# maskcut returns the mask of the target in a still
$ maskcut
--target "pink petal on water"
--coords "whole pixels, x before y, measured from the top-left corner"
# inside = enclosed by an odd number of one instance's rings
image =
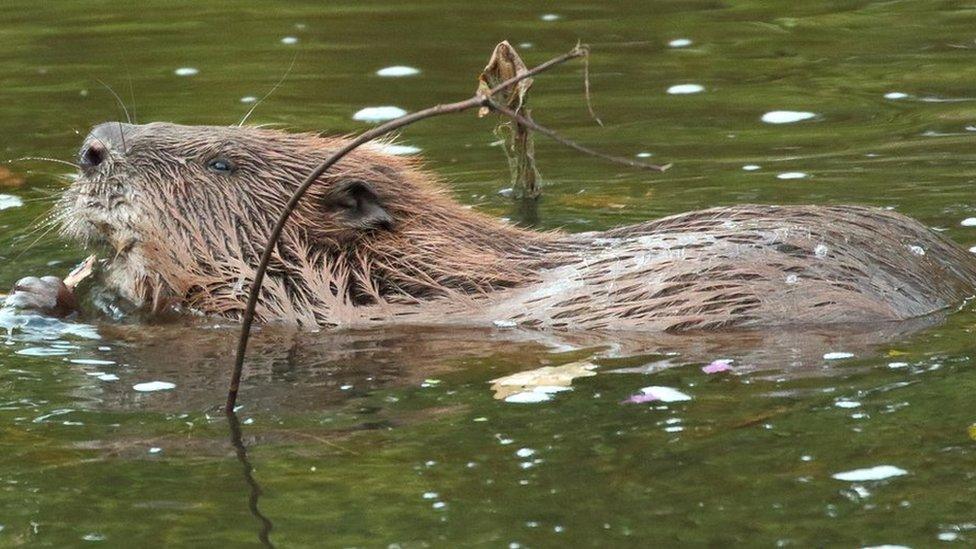
[[[731,370],[731,364],[732,360],[728,359],[720,359],[714,361],[700,369],[707,374],[711,374],[723,372]]]

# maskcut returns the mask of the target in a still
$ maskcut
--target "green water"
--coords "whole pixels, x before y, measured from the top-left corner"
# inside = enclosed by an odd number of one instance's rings
[[[864,333],[822,331],[676,338],[454,331],[307,334],[267,329],[256,335],[239,411],[252,485],[219,409],[237,332],[227,324],[97,325],[98,339],[19,329],[0,346],[0,546],[249,546],[267,540],[279,547],[858,546],[893,544],[916,547],[976,544],[976,444],[966,430],[976,421],[975,311],[970,306],[946,319]],[[71,159],[89,126],[124,116],[100,80],[114,88],[137,118],[195,124],[235,124],[251,106],[240,98],[264,95],[295,60],[281,87],[249,118],[251,123],[336,133],[362,131],[351,115],[365,106],[395,105],[410,110],[468,97],[495,41],[508,38],[532,65],[584,41],[592,45],[593,104],[606,126],[591,121],[582,98],[582,66],[569,65],[535,80],[535,118],[606,152],[675,164],[662,176],[587,159],[540,139],[536,153],[548,188],[534,217],[496,193],[507,185],[506,163],[487,122],[468,116],[431,120],[403,131],[400,143],[420,148],[430,168],[443,176],[457,199],[480,210],[547,228],[594,230],[698,208],[737,203],[857,203],[894,207],[972,247],[976,230],[960,224],[976,214],[976,5],[942,1],[843,1],[395,2],[157,2],[4,0],[0,13],[0,156]],[[6,164],[15,177],[0,177],[0,193],[20,197],[24,206],[0,210],[0,288],[27,274],[65,273],[85,252],[36,230],[70,168],[40,160]],[[518,404],[495,399],[488,381],[507,374],[580,361],[595,363],[598,371],[545,402]],[[674,403],[622,404],[623,400],[651,385],[677,388],[693,399]],[[832,474],[881,465],[896,466],[908,474],[877,481],[842,481]],[[816,113],[812,120],[775,125],[759,119],[776,109]],[[374,72],[394,64],[417,67],[419,75],[385,79]],[[700,367],[719,358],[733,359],[732,372],[705,374]],[[134,384],[167,381],[176,389],[138,393]],[[699,84],[700,94],[667,94],[678,84]],[[199,70],[193,77],[173,74],[181,66]],[[803,172],[804,179],[778,179],[786,172]],[[668,47],[682,37],[692,45]]]

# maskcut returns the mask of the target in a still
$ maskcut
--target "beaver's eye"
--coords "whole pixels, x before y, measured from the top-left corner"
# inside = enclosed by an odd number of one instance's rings
[[[222,157],[218,157],[208,161],[207,168],[212,171],[223,174],[230,174],[234,169],[234,164],[229,160]]]

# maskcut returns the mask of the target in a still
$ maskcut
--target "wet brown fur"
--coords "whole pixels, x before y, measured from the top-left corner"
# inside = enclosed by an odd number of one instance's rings
[[[961,304],[976,288],[976,260],[963,249],[905,216],[883,210],[851,206],[741,206],[704,210],[598,233],[571,234],[524,231],[463,207],[447,195],[435,178],[413,161],[391,156],[374,147],[357,149],[321,178],[292,217],[279,243],[258,308],[258,319],[310,326],[364,326],[389,323],[483,325],[502,320],[539,328],[673,331],[796,324],[817,324],[903,320]],[[81,175],[58,204],[63,234],[91,245],[107,245],[115,251],[105,270],[105,283],[130,301],[160,309],[172,306],[235,319],[240,315],[261,248],[279,211],[305,175],[343,143],[342,139],[253,128],[185,126],[159,123],[125,127],[125,145],[109,140],[109,160]],[[382,227],[356,225],[330,206],[331,194],[350,182],[364,183],[393,222]],[[215,174],[206,167],[213,158],[227,158],[237,167],[232,174]],[[104,126],[87,139],[108,140]]]

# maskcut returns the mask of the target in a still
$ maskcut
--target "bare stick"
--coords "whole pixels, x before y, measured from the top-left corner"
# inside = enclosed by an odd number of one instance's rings
[[[540,125],[530,118],[524,116],[494,101],[489,98],[487,103],[489,107],[497,112],[514,120],[520,124],[545,135],[563,145],[588,155],[603,159],[612,162],[636,168],[662,172],[670,168],[672,164],[660,165],[649,164],[621,157],[610,155],[596,151],[563,137],[553,130]]]
[[[519,82],[570,60],[588,55],[588,46],[578,45],[568,52],[545,62],[492,88],[486,92],[479,92],[467,100],[435,106],[402,116],[365,132],[350,141],[315,168],[303,181],[291,196],[272,229],[254,275],[242,320],[241,333],[224,412],[233,413],[243,372],[243,365],[262,284],[278,241],[286,223],[304,195],[323,173],[361,145],[418,121],[442,115],[456,113],[479,107],[491,107],[504,115],[508,109],[498,111],[498,106],[493,104],[492,97]],[[584,153],[627,165],[664,171],[665,167],[645,165],[628,160],[598,153],[559,137],[557,141]],[[514,120],[528,122],[528,126],[550,137],[558,135],[554,132],[520,116]]]

